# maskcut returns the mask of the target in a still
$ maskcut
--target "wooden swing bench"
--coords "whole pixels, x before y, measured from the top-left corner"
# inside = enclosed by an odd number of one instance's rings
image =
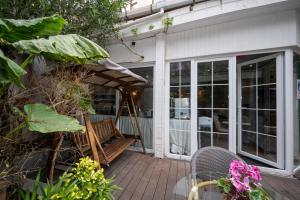
[[[87,134],[81,135],[81,136],[77,134],[75,137],[75,143],[79,148],[82,155],[87,156],[88,151],[92,150],[92,153],[95,160],[102,164],[109,166],[109,164],[123,152],[132,144],[135,142],[136,138],[133,136],[126,135],[121,133],[115,126],[112,119],[108,119],[96,122],[92,122],[87,117],[85,120],[87,130]]]

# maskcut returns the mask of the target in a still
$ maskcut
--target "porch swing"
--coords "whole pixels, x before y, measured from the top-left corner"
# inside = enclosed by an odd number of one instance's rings
[[[138,86],[146,84],[147,80],[135,74],[129,70],[109,60],[99,62],[98,64],[94,64],[82,65],[87,68],[89,72],[86,78],[83,79],[84,82],[104,87],[112,88],[120,92],[122,98],[117,113],[115,120],[107,119],[95,122],[91,122],[89,116],[84,116],[84,119],[86,127],[86,135],[75,135],[75,142],[82,155],[86,155],[86,151],[92,150],[92,155],[95,161],[108,166],[116,158],[137,140],[140,140],[143,151],[145,153],[144,141],[141,134],[141,130],[139,124],[132,91]],[[116,126],[125,107],[128,109],[128,112],[134,134],[132,135],[125,134],[118,130]]]

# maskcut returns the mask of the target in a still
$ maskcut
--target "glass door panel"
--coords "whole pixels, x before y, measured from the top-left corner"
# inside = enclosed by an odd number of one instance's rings
[[[183,62],[176,62],[170,63],[170,86],[169,90],[170,94],[169,123],[169,152],[172,154],[186,155],[189,156],[191,155],[191,97],[191,61],[185,61]]]
[[[198,82],[197,91],[197,130],[198,148],[209,146],[217,146],[222,147],[228,149],[228,137],[229,133],[228,129],[229,121],[228,117],[229,113],[228,107],[229,83],[228,73],[229,61],[227,60],[220,60],[222,61],[200,62],[197,65],[198,71],[197,84]]]
[[[246,63],[239,64],[240,78],[239,93],[240,91],[239,108],[239,153],[250,157],[274,166],[278,166],[278,152],[280,151],[277,146],[278,142],[277,131],[278,119],[277,112],[277,99],[279,94],[277,90],[277,86],[278,82],[277,77],[282,75],[277,75],[277,67],[282,67],[277,64],[278,55],[273,55],[266,58],[257,59],[253,61],[249,61]]]

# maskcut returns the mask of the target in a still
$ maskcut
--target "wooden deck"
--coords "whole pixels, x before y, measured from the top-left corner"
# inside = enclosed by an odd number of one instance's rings
[[[174,195],[172,191],[177,181],[183,177],[190,174],[190,162],[168,159],[158,159],[149,154],[143,155],[145,154],[129,151],[125,151],[121,156],[111,163],[110,167],[105,169],[105,175],[110,178],[114,176],[115,184],[122,188],[122,190],[115,193],[114,195],[116,199],[125,200],[157,200],[184,199],[183,197]],[[288,184],[284,179],[275,181],[272,177],[264,177],[264,181],[268,183],[274,189],[290,199],[291,200],[300,200],[300,181],[296,180]]]

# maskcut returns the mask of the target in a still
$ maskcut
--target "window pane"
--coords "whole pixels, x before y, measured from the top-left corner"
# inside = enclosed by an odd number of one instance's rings
[[[191,129],[191,125],[190,120],[178,119],[170,119],[169,124],[169,128],[170,130],[174,130],[189,131]]]
[[[93,108],[94,108],[97,115],[115,115],[116,113],[116,93],[114,89],[109,88],[105,88],[98,86],[92,86],[93,96]]]
[[[170,108],[170,120],[171,118],[178,119],[190,119],[190,109],[178,108]]]
[[[180,81],[179,77],[181,75],[179,75],[180,73],[179,68],[180,70],[179,65],[181,63],[175,62],[177,63],[170,63],[170,85],[173,86],[178,86],[179,84],[179,79]]]
[[[256,110],[254,110],[242,109],[242,130],[246,130],[256,132]]]
[[[191,81],[190,80],[190,61],[186,61],[188,62],[181,62],[181,85],[190,85]]]
[[[180,108],[179,102],[177,100],[179,99],[180,93],[180,87],[170,87],[170,107],[176,107],[174,108],[178,107]]]
[[[190,106],[190,87],[181,87],[180,100],[181,98],[180,102],[181,100],[180,104],[182,108],[189,108]]]
[[[202,63],[198,63],[198,85],[207,84],[211,84],[212,82],[212,63],[210,62],[206,62]]]
[[[246,65],[241,67],[242,85],[243,86],[256,85],[256,64],[249,64],[251,65]]]
[[[213,146],[221,147],[227,149],[228,149],[228,134],[219,134],[213,133]]]
[[[212,105],[211,104],[212,99],[211,94],[212,96],[211,92],[212,88],[211,86],[198,86],[198,93],[197,91],[198,97],[198,108],[211,108]]]
[[[258,63],[258,84],[276,83],[276,58],[275,58],[268,60]]]
[[[214,108],[213,113],[213,132],[226,133],[228,133],[228,110],[215,110]]]
[[[197,119],[198,127],[198,131],[211,131],[212,129],[213,124],[212,117],[212,110],[210,109],[198,109],[198,121]]]
[[[255,108],[256,110],[256,86],[251,86],[253,87],[246,87],[242,88],[242,107],[245,108]]]
[[[198,132],[198,139],[199,137],[200,135],[200,141],[198,140],[198,146],[200,143],[200,148],[207,147],[207,146],[211,146],[211,133],[203,132]]]
[[[276,136],[276,111],[258,111],[258,132],[261,133],[269,135],[273,135]]]
[[[169,131],[170,135],[170,153],[182,155],[190,155],[191,139],[190,135],[190,131],[181,131],[171,130]]]
[[[251,154],[256,155],[256,137],[257,137],[256,133],[251,133],[244,131],[242,131],[242,150]]]
[[[228,85],[217,85],[213,86],[213,105],[214,103],[213,107],[216,108],[228,108]]]
[[[258,137],[258,154],[259,156],[272,161],[276,162],[276,152],[277,146],[276,137],[274,137],[262,135],[259,134]]]
[[[213,62],[213,83],[216,84],[228,84],[228,60],[224,60],[226,61],[219,61]]]
[[[270,85],[258,86],[258,108],[263,109],[276,109],[276,84],[272,85]]]

